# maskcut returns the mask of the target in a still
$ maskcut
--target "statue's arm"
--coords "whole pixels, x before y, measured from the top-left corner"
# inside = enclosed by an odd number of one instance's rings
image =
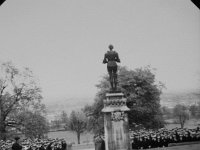
[[[104,65],[106,63],[108,63],[107,58],[105,53],[103,61]]]
[[[120,59],[119,58],[118,53],[116,53],[116,61],[120,63]]]

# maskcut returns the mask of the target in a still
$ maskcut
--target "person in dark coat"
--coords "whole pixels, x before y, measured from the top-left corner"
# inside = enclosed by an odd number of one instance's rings
[[[169,141],[169,137],[168,139],[167,135],[165,135],[164,140],[164,147],[168,147]]]
[[[132,144],[132,149],[138,149],[138,138],[134,137]]]
[[[156,148],[157,147],[157,143],[156,136],[153,136],[151,142],[151,146],[150,144],[151,148]]]
[[[44,145],[43,143],[39,148],[39,150],[45,150]]]
[[[64,141],[61,142],[62,148],[60,149],[64,150],[67,150],[67,143]]]
[[[101,144],[101,150],[105,150],[105,143],[104,139],[102,139]]]
[[[54,143],[52,142],[47,146],[46,150],[52,150],[51,145]]]
[[[33,150],[32,147],[33,146],[28,146],[30,147],[26,150]]]
[[[33,150],[31,146],[26,150]]]
[[[12,146],[12,150],[22,150],[22,147],[19,143],[20,138],[19,137],[15,137],[15,142]]]

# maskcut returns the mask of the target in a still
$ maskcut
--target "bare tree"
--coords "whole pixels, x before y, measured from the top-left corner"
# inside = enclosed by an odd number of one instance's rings
[[[42,99],[41,92],[40,88],[37,86],[32,72],[27,68],[20,70],[14,66],[11,62],[7,62],[0,65],[1,74],[0,75],[0,138],[2,139],[6,139],[6,127],[8,127],[12,123],[8,120],[12,120],[13,123],[14,124],[18,124],[21,122],[14,121],[16,118],[16,114],[22,111],[27,108],[31,109],[35,109],[32,107],[37,107],[37,105],[32,105],[35,104],[41,100]]]
[[[174,118],[175,116],[178,122],[179,124],[180,122],[181,128],[183,128],[186,121],[187,120],[189,119],[189,115],[188,108],[184,105],[179,104],[175,106],[173,110],[173,112]]]
[[[87,119],[83,112],[81,111],[72,111],[70,115],[70,117],[68,127],[71,131],[73,131],[77,133],[77,136],[78,144],[80,144],[80,137],[81,133],[82,133],[86,130],[87,126]]]

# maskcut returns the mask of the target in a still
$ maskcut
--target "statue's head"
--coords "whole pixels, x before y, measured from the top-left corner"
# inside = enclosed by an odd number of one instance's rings
[[[113,46],[113,45],[110,44],[108,47],[111,51],[114,47]]]

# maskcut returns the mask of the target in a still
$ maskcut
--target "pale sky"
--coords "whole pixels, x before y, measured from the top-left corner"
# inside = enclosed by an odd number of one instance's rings
[[[0,61],[10,61],[19,66],[29,67],[34,73],[37,78],[42,89],[44,98],[51,97],[92,97],[96,94],[97,90],[95,86],[99,81],[103,75],[107,73],[106,66],[102,64],[104,54],[108,49],[108,44],[113,44],[115,49],[119,54],[121,61],[121,65],[126,66],[131,69],[151,65],[152,68],[156,68],[156,79],[163,82],[166,86],[165,92],[171,91],[192,90],[200,87],[200,10],[189,0],[7,0],[0,8]]]

